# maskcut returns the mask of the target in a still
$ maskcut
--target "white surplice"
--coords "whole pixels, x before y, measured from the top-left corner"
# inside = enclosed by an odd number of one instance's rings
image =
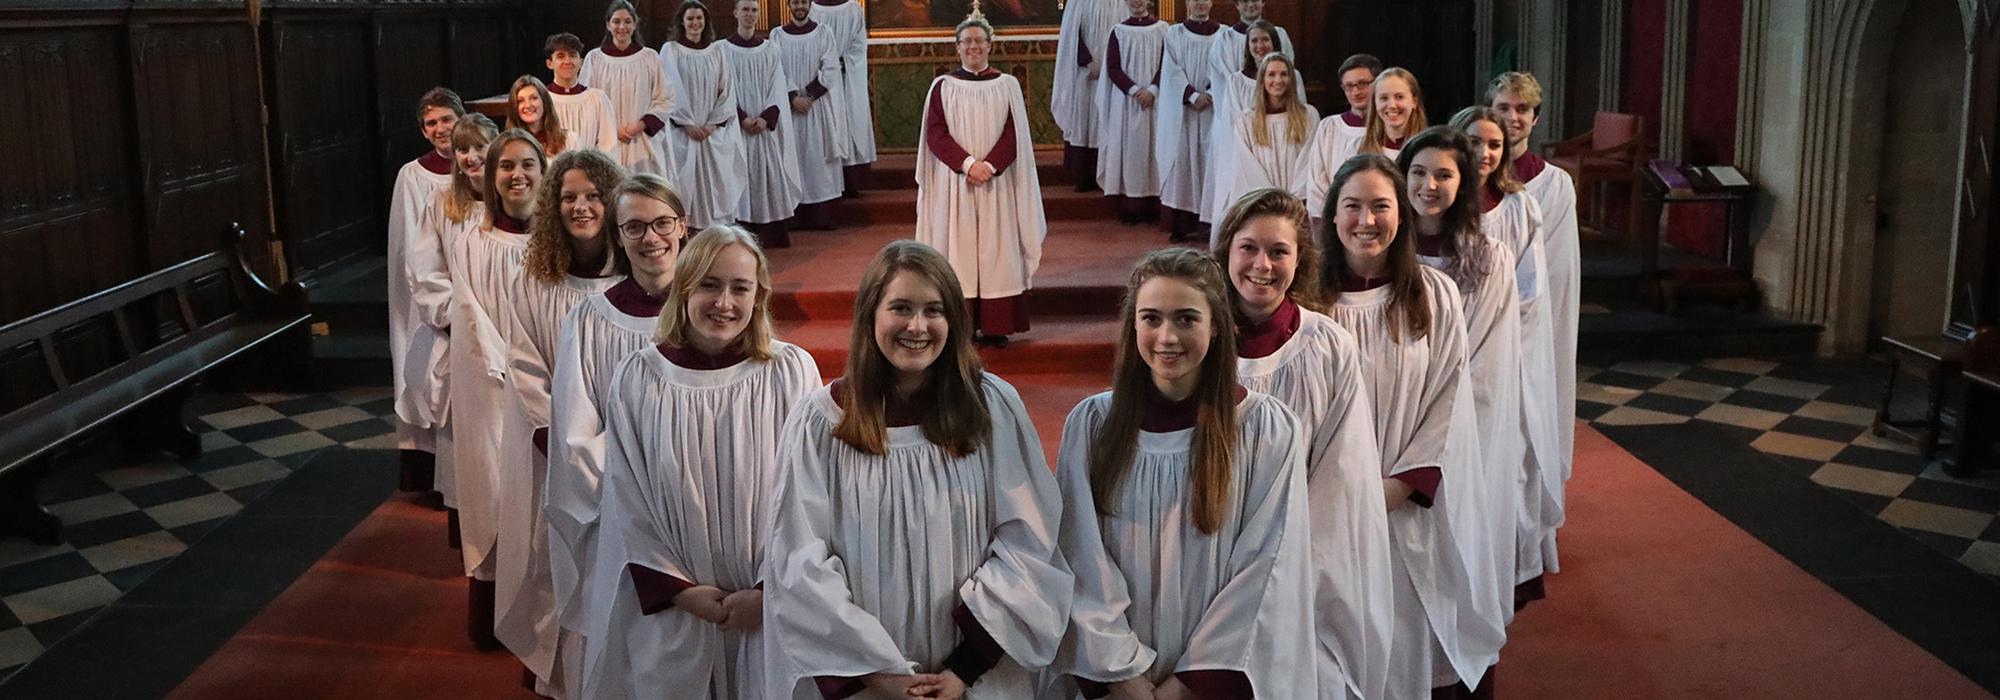
[[[1160,194],[1159,164],[1154,151],[1156,112],[1164,101],[1158,80],[1162,54],[1170,25],[1154,18],[1152,23],[1143,26],[1121,23],[1112,28],[1110,41],[1116,41],[1119,50],[1120,68],[1133,84],[1131,92],[1122,92],[1107,74],[1099,81],[1094,99],[1098,122],[1103,126],[1096,177],[1106,196],[1151,197]],[[1157,100],[1152,108],[1142,108],[1135,97],[1140,92],[1151,92]]]
[[[585,697],[720,700],[781,697],[765,688],[768,669],[762,632],[729,632],[675,607],[644,615],[627,564],[730,592],[752,588],[764,581],[765,547],[771,532],[770,492],[777,484],[779,435],[792,411],[821,384],[813,357],[795,345],[774,341],[770,361],[746,361],[722,369],[700,370],[677,366],[656,349],[644,348],[626,357],[617,368],[604,409],[607,423],[603,501],[603,532],[595,565]]]
[[[736,112],[736,94],[729,81],[725,54],[718,41],[696,50],[676,41],[669,41],[660,51],[664,73],[677,102],[672,106],[669,131],[678,173],[670,179],[677,186],[688,211],[683,214],[690,231],[699,231],[715,224],[734,222],[744,192],[747,167]],[[712,126],[717,129],[700,142],[689,137],[682,126]]]
[[[1218,204],[1222,198],[1217,192],[1229,184],[1227,179],[1237,174],[1235,161],[1241,149],[1237,142],[1240,122],[1254,110],[1262,112],[1263,93],[1260,80],[1239,70],[1226,74],[1210,74],[1215,103],[1212,109],[1208,162],[1204,191],[1205,200],[1199,213],[1201,222],[1214,224],[1235,200]],[[1296,100],[1308,110],[1313,119],[1317,119],[1317,110],[1304,102],[1303,90],[1295,89],[1293,93]],[[1305,85],[1302,75],[1294,70],[1294,86]]]
[[[1315,586],[1315,623],[1319,698],[1382,698],[1386,681],[1394,596],[1387,515],[1383,508],[1382,459],[1358,347],[1351,334],[1324,314],[1301,308],[1297,331],[1276,353],[1260,358],[1238,358],[1238,380],[1248,389],[1269,394],[1290,408],[1304,428]]]
[[[1074,678],[1108,683],[1143,675],[1157,684],[1182,671],[1234,671],[1245,675],[1259,698],[1316,698],[1312,579],[1306,475],[1306,433],[1290,410],[1268,395],[1250,391],[1235,407],[1238,435],[1230,470],[1228,510],[1215,533],[1203,533],[1194,525],[1189,472],[1193,428],[1164,433],[1140,432],[1130,467],[1107,514],[1098,514],[1090,481],[1090,452],[1110,412],[1110,391],[1084,399],[1066,418],[1057,467],[1064,498],[1060,545],[1076,576],[1076,599],[1046,697],[1075,698]]]
[[[843,111],[844,125],[849,138],[844,165],[855,165],[875,162],[877,155],[870,87],[867,41],[868,28],[865,7],[859,2],[850,0],[837,5],[825,5],[815,1],[809,10],[809,18],[825,27],[833,36],[838,49],[842,77],[836,93],[830,93],[833,107]]]
[[[838,99],[843,90],[840,49],[834,32],[813,21],[804,33],[795,33],[789,24],[771,33],[771,41],[778,46],[789,92],[809,96],[807,87],[816,81],[826,90],[804,115],[791,114],[793,144],[799,177],[801,202],[809,205],[839,199],[844,188],[841,165],[850,155],[850,139],[846,130],[846,116]]]
[[[1206,177],[1214,109],[1222,103],[1221,97],[1211,94],[1208,53],[1216,34],[1204,35],[1188,30],[1185,24],[1177,24],[1169,31],[1163,52],[1160,78],[1161,96],[1154,109],[1156,113],[1154,150],[1160,176],[1162,205],[1182,211],[1199,212],[1203,210]],[[1189,89],[1198,94],[1208,95],[1211,103],[1207,111],[1197,111],[1187,102]]]
[[[977,187],[930,152],[919,153],[916,177],[918,184],[916,239],[944,253],[951,262],[968,298],[998,299],[1018,295],[1030,288],[1039,264],[1047,229],[1024,99],[1015,77],[1003,74],[986,80],[968,80],[945,74],[933,80],[924,107],[927,115],[933,101],[941,100],[950,137],[978,161],[1001,149],[1014,149],[1016,158],[1009,168]],[[1013,119],[1015,143],[998,142],[1008,118]],[[918,144],[928,143],[928,126],[919,133]]]
[[[438,192],[420,220],[420,244],[414,240],[405,250],[403,268],[412,285],[410,293],[415,320],[400,373],[406,390],[397,395],[396,409],[400,418],[431,430],[435,440],[434,488],[442,497],[444,507],[458,509],[456,466],[457,454],[450,408],[451,384],[450,330],[455,296],[451,264],[464,237],[477,234],[486,212],[482,203],[472,202],[464,220],[454,221],[445,213],[445,201],[450,195],[449,187]]]
[[[1580,245],[1576,212],[1576,193],[1573,180],[1567,171],[1548,165],[1526,183],[1527,192],[1535,199],[1543,216],[1543,233],[1551,323],[1552,360],[1556,374],[1554,395],[1555,413],[1555,443],[1545,464],[1555,465],[1545,477],[1556,477],[1553,492],[1556,507],[1552,523],[1545,517],[1544,523],[1550,528],[1544,535],[1540,560],[1547,572],[1559,572],[1555,529],[1563,525],[1566,482],[1572,474],[1576,395],[1576,352],[1580,305]]]
[[[1563,488],[1560,423],[1567,418],[1558,401],[1554,319],[1544,218],[1537,202],[1526,191],[1507,194],[1498,206],[1484,213],[1481,232],[1508,247],[1516,260],[1515,274],[1519,303],[1521,434],[1525,441],[1518,487],[1520,493],[1516,532],[1515,583],[1522,583],[1543,574],[1554,555],[1554,531],[1563,521]]]
[[[1054,62],[1050,98],[1051,113],[1067,144],[1087,148],[1099,147],[1101,130],[1094,100],[1100,81],[1109,80],[1103,74],[1102,65],[1111,29],[1131,14],[1122,0],[1072,0],[1065,5],[1058,35],[1057,52]],[[1087,63],[1099,64],[1098,75],[1092,76]],[[1090,61],[1079,62],[1086,52]]]
[[[736,96],[738,113],[756,117],[770,107],[776,107],[777,118],[760,134],[740,133],[746,169],[744,194],[735,218],[747,223],[765,224],[790,219],[800,203],[800,176],[797,159],[793,156],[795,127],[788,95],[790,90],[778,47],[770,40],[756,39],[756,47],[744,47],[732,41],[722,41],[731,88]]]
[[[443,421],[427,414],[429,402],[422,399],[434,391],[420,372],[412,376],[407,367],[414,337],[422,333],[427,314],[417,307],[416,295],[422,269],[413,268],[414,258],[442,262],[437,239],[429,234],[424,223],[438,202],[438,194],[450,187],[452,175],[433,173],[417,158],[399,169],[392,192],[388,222],[387,258],[389,319],[393,393],[397,410],[396,430],[399,449],[436,450],[434,427]],[[417,350],[428,356],[426,347]],[[435,263],[422,267],[435,269]]]
[[[522,275],[528,235],[484,228],[476,218],[469,222],[446,253],[453,280],[450,322],[449,383],[455,466],[450,484],[439,486],[459,511],[462,557],[467,575],[487,581],[495,580],[494,552],[499,526],[500,474],[520,472],[532,453],[531,428],[508,383],[507,329],[512,325],[513,306],[509,299]]]
[[[668,134],[670,114],[675,98],[669,87],[657,51],[639,46],[636,52],[625,56],[614,56],[594,48],[586,54],[580,78],[582,83],[604,91],[611,100],[615,125],[639,121],[650,115],[663,125],[659,131],[649,135],[643,132],[616,146],[614,157],[632,173],[650,173],[670,177],[676,173]]]
[[[1346,161],[1359,153],[1360,145],[1365,136],[1365,126],[1355,127],[1346,124],[1342,113],[1329,116],[1321,120],[1315,129],[1304,185],[1306,203],[1311,216],[1315,218],[1323,217],[1333,177]]]
[[[1220,132],[1219,147],[1229,150],[1229,155],[1217,159],[1217,163],[1228,169],[1217,173],[1208,221],[1219,222],[1240,197],[1257,188],[1279,188],[1302,198],[1311,145],[1310,126],[1318,120],[1317,110],[1308,105],[1305,109],[1307,116],[1307,131],[1295,141],[1287,113],[1265,114],[1261,116],[1268,131],[1269,144],[1260,145],[1255,140],[1250,119],[1259,118],[1257,114],[1246,112],[1234,121],[1232,132]],[[1211,232],[1211,244],[1219,232],[1219,226]]]
[[[1459,680],[1475,687],[1504,644],[1504,629],[1470,608],[1475,593],[1455,534],[1458,509],[1451,502],[1462,482],[1474,481],[1476,476],[1455,474],[1451,444],[1470,429],[1471,394],[1466,374],[1466,331],[1457,287],[1441,272],[1422,266],[1423,283],[1431,306],[1431,329],[1420,339],[1411,339],[1400,312],[1390,313],[1391,286],[1341,294],[1328,315],[1355,336],[1373,408],[1384,478],[1421,468],[1439,468],[1443,475],[1430,508],[1407,502],[1388,513],[1395,595],[1385,698],[1425,698],[1432,687]],[[1463,441],[1473,442],[1477,435],[1463,435]]]
[[[1211,45],[1208,57],[1211,75],[1237,74],[1248,68],[1256,67],[1244,65],[1247,41],[1247,25],[1240,23],[1236,25],[1224,25],[1217,33],[1216,40]],[[1277,34],[1275,50],[1295,60],[1297,55],[1286,28],[1274,25]]]
[[[764,637],[773,698],[818,699],[815,676],[856,677],[871,673],[936,672],[962,638],[953,613],[961,604],[1006,656],[966,691],[967,700],[1015,700],[1033,695],[1033,675],[1052,661],[1063,636],[1075,582],[1056,545],[1063,499],[1025,405],[1012,386],[985,372],[980,388],[992,419],[992,439],[967,456],[954,458],[924,437],[920,426],[887,428],[884,455],[863,454],[831,435],[843,412],[826,387],[813,392],[791,416],[779,441],[779,483],[772,493],[775,523],[766,560]]]
[[[566,149],[593,148],[614,158],[618,156],[617,126],[613,104],[605,91],[585,85],[583,91],[575,94],[564,94],[550,91],[554,110],[566,131]]]

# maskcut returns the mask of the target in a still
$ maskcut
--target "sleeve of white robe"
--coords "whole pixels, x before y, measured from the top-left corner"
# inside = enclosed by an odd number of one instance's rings
[[[694,126],[712,122],[704,122],[709,114],[695,114],[689,100],[680,98],[686,93],[678,68],[676,42],[670,41],[659,49],[658,53],[661,58],[662,78],[667,93],[670,97],[667,114],[668,128],[678,128],[684,126]]]
[[[1340,130],[1341,117],[1336,114],[1320,121],[1316,128],[1309,149],[1306,180],[1303,184],[1309,215],[1314,218],[1322,218],[1332,178],[1343,162],[1336,162]]]
[[[445,257],[443,237],[447,220],[442,213],[442,200],[448,188],[418,217],[417,234],[406,242],[402,259],[405,277],[411,284],[411,298],[419,321],[435,328],[449,327],[449,314],[452,290],[452,283]]]
[[[1066,419],[1058,457],[1058,477],[1062,484],[1064,500],[1060,546],[1075,576],[1075,590],[1070,617],[1070,627],[1065,635],[1058,670],[1088,680],[1109,683],[1136,677],[1146,672],[1156,661],[1157,652],[1143,644],[1131,627],[1125,612],[1133,605],[1124,574],[1106,550],[1089,478],[1089,454],[1093,440],[1102,431],[1103,413],[1110,402],[1100,399],[1087,399],[1075,407]]]
[[[829,146],[829,160],[844,161],[852,156],[852,150],[846,127],[847,115],[838,102],[845,89],[841,69],[841,56],[837,46],[829,46],[827,52],[822,56],[816,79],[826,91],[821,96],[834,96],[834,103],[823,106],[819,103],[823,100],[816,99],[812,110],[830,109],[828,135],[823,141]],[[798,85],[799,94],[805,94],[806,85]]]
[[[1015,183],[1017,197],[1020,204],[1015,210],[1017,217],[1030,220],[1020,224],[1020,248],[1027,279],[1032,280],[1040,265],[1047,231],[1047,223],[1041,203],[1038,172],[1035,166],[1034,142],[1030,131],[1024,96],[1017,80],[1012,75],[1003,75],[1001,79],[1012,83],[1010,102],[1016,142],[1016,157],[1014,165],[1009,168],[1010,177]]]
[[[1343,330],[1335,347],[1335,383],[1330,410],[1313,432],[1314,440],[1309,449],[1307,493],[1311,509],[1313,559],[1317,577],[1315,603],[1322,624],[1315,637],[1335,654],[1352,692],[1362,698],[1382,697],[1385,690],[1394,596],[1387,515],[1380,507],[1384,501],[1379,444],[1375,435],[1372,402],[1363,385],[1358,346]],[[1322,686],[1322,695],[1330,694],[1332,689]]]
[[[1066,629],[1074,580],[1057,547],[1056,534],[1063,507],[1059,489],[1043,455],[1041,442],[1019,393],[1003,382],[987,381],[986,392],[993,429],[988,458],[992,470],[989,485],[995,523],[988,557],[959,588],[960,598],[984,630],[996,640],[1010,659],[1031,670],[1050,664]]]
[[[1466,333],[1462,305],[1456,288],[1445,274],[1423,267],[1419,272],[1431,278],[1426,291],[1435,297],[1432,302],[1434,312],[1429,331],[1424,339],[1433,349],[1426,367],[1422,395],[1418,398],[1423,404],[1420,423],[1412,433],[1403,452],[1384,471],[1389,476],[1424,467],[1443,468],[1448,437],[1467,357]]]
[[[1159,84],[1154,109],[1154,156],[1161,181],[1166,181],[1168,168],[1186,165],[1178,163],[1180,143],[1185,138],[1183,116],[1190,107],[1185,104],[1184,96],[1191,86],[1187,71],[1177,60],[1173,42],[1174,30],[1169,28],[1162,52],[1162,60],[1158,80]]]
[[[580,303],[571,309],[564,321],[553,360],[549,462],[544,510],[550,538],[551,573],[559,622],[567,629],[582,630],[586,621],[582,598],[587,593],[579,584],[592,570],[607,445],[601,398],[591,395],[593,389],[585,382],[578,329],[590,305]],[[617,370],[621,375],[624,363],[619,362]]]
[[[516,310],[503,321],[507,343],[507,378],[521,404],[532,428],[538,429],[550,427],[551,387],[551,372],[546,360],[522,321],[520,313]],[[522,277],[522,285],[539,284],[524,273]],[[507,305],[518,310],[518,296],[515,304]],[[523,290],[515,289],[516,295],[522,294]]]
[[[615,118],[615,109],[607,92],[593,87],[590,92],[595,95],[600,103],[594,111],[597,116],[597,140],[595,146],[600,152],[607,154],[616,154],[618,143],[618,125]]]

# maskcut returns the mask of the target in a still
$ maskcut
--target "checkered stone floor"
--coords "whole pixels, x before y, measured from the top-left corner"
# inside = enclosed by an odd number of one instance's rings
[[[2000,475],[1985,475],[1969,480],[1947,476],[1936,463],[1923,461],[1915,445],[1872,434],[1870,427],[1889,371],[1884,363],[1865,359],[1823,359],[1780,363],[1747,359],[1720,359],[1691,364],[1664,362],[1622,362],[1603,368],[1579,367],[1578,416],[1599,425],[1677,425],[1699,420],[1738,436],[1754,448],[1922,542],[1991,577],[2000,574]],[[1919,413],[1918,382],[1905,378],[1894,403],[1900,418]]]
[[[4,678],[148,576],[324,448],[394,449],[393,401],[387,388],[353,388],[322,394],[199,394],[188,401],[193,426],[200,431],[205,453],[187,462],[164,456],[134,457],[101,440],[63,458],[41,487],[40,501],[63,520],[63,545],[38,546],[17,538],[0,538],[0,678]]]

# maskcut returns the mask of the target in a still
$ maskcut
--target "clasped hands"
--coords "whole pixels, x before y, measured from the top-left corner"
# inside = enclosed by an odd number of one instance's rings
[[[697,585],[684,590],[674,596],[673,603],[675,607],[726,630],[743,631],[755,631],[761,627],[763,606],[763,591],[753,588],[727,592],[713,586]]]

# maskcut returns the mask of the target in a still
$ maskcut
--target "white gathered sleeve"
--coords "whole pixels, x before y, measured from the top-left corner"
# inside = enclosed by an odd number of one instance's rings
[[[1295,142],[1286,113],[1262,115],[1262,109],[1254,105],[1234,120],[1232,130],[1217,137],[1231,153],[1217,160],[1218,167],[1224,168],[1217,176],[1209,213],[1210,221],[1219,222],[1240,197],[1258,188],[1279,188],[1303,198],[1312,141],[1311,126]],[[1264,119],[1270,141],[1269,145],[1260,145],[1255,142],[1250,119]],[[1318,122],[1317,109],[1306,105],[1307,125]]]
[[[1321,698],[1382,697],[1386,680],[1394,595],[1381,466],[1371,402],[1366,390],[1359,349],[1351,334],[1323,314],[1301,308],[1299,330],[1285,346],[1269,357],[1239,360],[1239,379],[1246,388],[1270,394],[1292,409],[1307,432],[1308,500],[1311,510],[1319,684]]]
[[[642,120],[646,116],[653,116],[664,125],[669,123],[674,98],[666,80],[658,52],[650,48],[641,47],[630,56],[611,56],[598,49],[593,49],[586,55],[580,81],[605,92],[611,100],[614,130],[624,124]],[[616,144],[615,158],[631,172],[672,176],[675,172],[667,132],[670,126],[664,127],[650,136],[641,131],[630,140]]]
[[[1507,195],[1500,206],[1484,214],[1482,231],[1509,246],[1516,255],[1515,275],[1519,302],[1520,433],[1524,438],[1522,468],[1515,481],[1519,492],[1514,583],[1522,583],[1542,574],[1554,557],[1554,530],[1563,522],[1560,426],[1565,417],[1558,404],[1555,335],[1545,222],[1538,203],[1525,191]]]
[[[1348,127],[1338,113],[1321,120],[1315,130],[1310,149],[1310,155],[1302,187],[1310,216],[1316,219],[1323,217],[1333,177],[1347,160],[1358,154],[1361,140],[1365,135],[1365,130]]]
[[[428,345],[435,341],[436,334],[424,330],[436,316],[419,303],[420,274],[430,267],[443,267],[434,237],[428,236],[427,220],[438,204],[437,193],[450,186],[450,176],[436,174],[423,167],[419,158],[400,167],[392,193],[387,231],[388,286],[393,393],[398,417],[398,446],[403,449],[434,449],[434,443],[429,431],[441,423],[418,409],[432,388],[423,381],[425,364],[409,362],[414,352],[428,358]],[[419,268],[412,258],[422,258],[429,263]],[[418,340],[424,341],[424,347],[415,346]]]
[[[868,25],[864,6],[859,1],[830,6],[813,3],[808,16],[835,35],[842,78],[833,105],[844,112],[844,122],[848,137],[847,158],[842,165],[854,165],[874,162],[878,156],[872,111],[867,42]],[[832,83],[825,83],[830,89],[836,86]]]
[[[619,157],[614,107],[606,91],[585,84],[585,91],[575,95],[552,94],[553,108],[559,116],[568,137],[567,148],[592,148],[615,158]]]
[[[402,422],[419,429],[441,429],[448,420],[448,347],[452,290],[451,274],[447,258],[447,248],[463,226],[452,224],[442,211],[445,189],[432,195],[431,204],[419,213],[415,235],[407,237],[401,257],[402,279],[407,280],[409,316],[406,322],[409,329],[395,364],[395,410]]]
[[[542,283],[523,273],[510,298],[513,308],[508,336],[510,380],[533,427],[537,429],[550,427],[552,363],[563,321],[572,309],[590,296],[600,294],[624,279],[620,274],[597,278],[584,278],[568,275],[558,284]]]
[[[1312,615],[1300,614],[1313,606],[1304,434],[1294,414],[1271,396],[1253,392],[1235,406],[1240,438],[1233,455],[1228,512],[1216,533],[1203,533],[1193,524],[1187,456],[1193,430],[1140,434],[1132,464],[1108,514],[1098,515],[1089,485],[1089,444],[1099,433],[1112,399],[1108,392],[1087,399],[1069,414],[1059,466],[1067,497],[1064,548],[1078,574],[1078,596],[1057,669],[1085,679],[1112,682],[1143,673],[1156,683],[1177,672],[1234,671],[1246,675],[1257,697],[1308,698],[1317,697]],[[1070,690],[1059,681],[1056,693]]]
[[[1201,35],[1187,30],[1184,25],[1175,25],[1168,35],[1162,52],[1159,98],[1155,105],[1156,119],[1153,145],[1158,164],[1161,204],[1181,211],[1198,212],[1203,209],[1204,177],[1209,162],[1208,144],[1211,137],[1212,111],[1222,103],[1211,91],[1208,51],[1216,35]],[[1188,89],[1210,96],[1210,111],[1197,111],[1185,102]]]
[[[1073,578],[1055,543],[1063,503],[1024,404],[1011,386],[987,373],[981,385],[992,419],[992,439],[970,455],[954,459],[923,438],[919,427],[890,428],[885,455],[864,455],[831,436],[840,414],[828,389],[816,390],[789,422],[779,443],[780,484],[772,492],[775,519],[766,566],[765,640],[775,697],[817,697],[810,680],[819,676],[855,677],[873,673],[936,672],[961,639],[952,611],[962,603],[1007,656],[966,692],[974,700],[1028,697],[1033,691],[1031,672],[1052,662],[1064,629],[1073,592]]]
[[[508,298],[523,270],[527,235],[482,229],[474,219],[447,251],[454,280],[450,323],[455,340],[448,345],[455,469],[450,482],[438,484],[448,505],[460,511],[461,551],[467,575],[486,580],[494,580],[492,556],[497,537],[501,473],[515,471],[508,463],[527,459],[531,429],[507,383],[508,351],[505,328],[511,324],[513,308]]]
[[[797,120],[793,119],[788,93],[791,87],[785,75],[783,60],[777,45],[767,40],[754,48],[745,48],[723,41],[732,89],[738,97],[738,109],[755,117],[769,107],[777,107],[778,118],[761,134],[741,134],[744,163],[744,195],[734,216],[741,221],[762,224],[785,220],[793,215],[801,200],[801,177],[798,160],[795,156]]]
[[[663,68],[677,100],[672,109],[669,130],[678,173],[670,179],[677,185],[688,210],[684,215],[692,232],[717,224],[734,222],[745,188],[747,167],[737,115],[737,95],[729,80],[728,55],[721,47],[725,42],[717,41],[698,51],[675,42],[668,42],[660,52]],[[718,127],[703,141],[694,141],[682,127],[703,125]]]
[[[951,137],[976,160],[983,160],[999,149],[1015,149],[1015,163],[983,185],[975,186],[926,150],[917,157],[916,177],[918,184],[916,239],[942,252],[952,264],[968,298],[995,299],[1018,295],[1028,290],[1039,267],[1047,226],[1024,99],[1018,82],[1011,74],[974,82],[947,75],[933,79],[925,104],[925,115],[940,98]],[[998,142],[1009,118],[1014,121],[1014,144]],[[920,131],[918,144],[928,143],[928,125]]]
[[[1096,177],[1105,194],[1133,197],[1152,197],[1160,194],[1160,161],[1155,151],[1156,112],[1164,105],[1162,85],[1155,83],[1161,69],[1162,54],[1171,25],[1160,20],[1146,26],[1114,25],[1109,33],[1120,49],[1120,67],[1135,85],[1130,92],[1121,91],[1109,77],[1109,66],[1095,89],[1093,109],[1104,132],[1099,139],[1100,154],[1097,164]],[[1152,92],[1156,99],[1152,109],[1142,108],[1136,99],[1138,92]]]
[[[1544,537],[1543,563],[1548,572],[1559,571],[1554,529],[1564,523],[1565,484],[1572,474],[1576,396],[1576,354],[1580,299],[1580,258],[1574,182],[1568,173],[1550,165],[1526,185],[1543,215],[1542,226],[1550,300],[1552,360],[1556,374],[1554,395],[1556,438],[1549,455],[1547,478],[1551,481],[1556,502],[1552,520],[1544,521],[1550,528]]]
[[[839,46],[834,43],[835,35],[823,26],[818,26],[806,35],[795,35],[781,29],[772,33],[772,40],[779,46],[788,90],[795,90],[804,96],[807,86],[816,80],[827,90],[803,117],[792,113],[791,121],[795,129],[793,142],[796,154],[801,202],[810,204],[829,201],[840,197],[844,186],[841,166],[852,154],[841,97],[843,90]],[[783,110],[791,112],[788,98]]]

